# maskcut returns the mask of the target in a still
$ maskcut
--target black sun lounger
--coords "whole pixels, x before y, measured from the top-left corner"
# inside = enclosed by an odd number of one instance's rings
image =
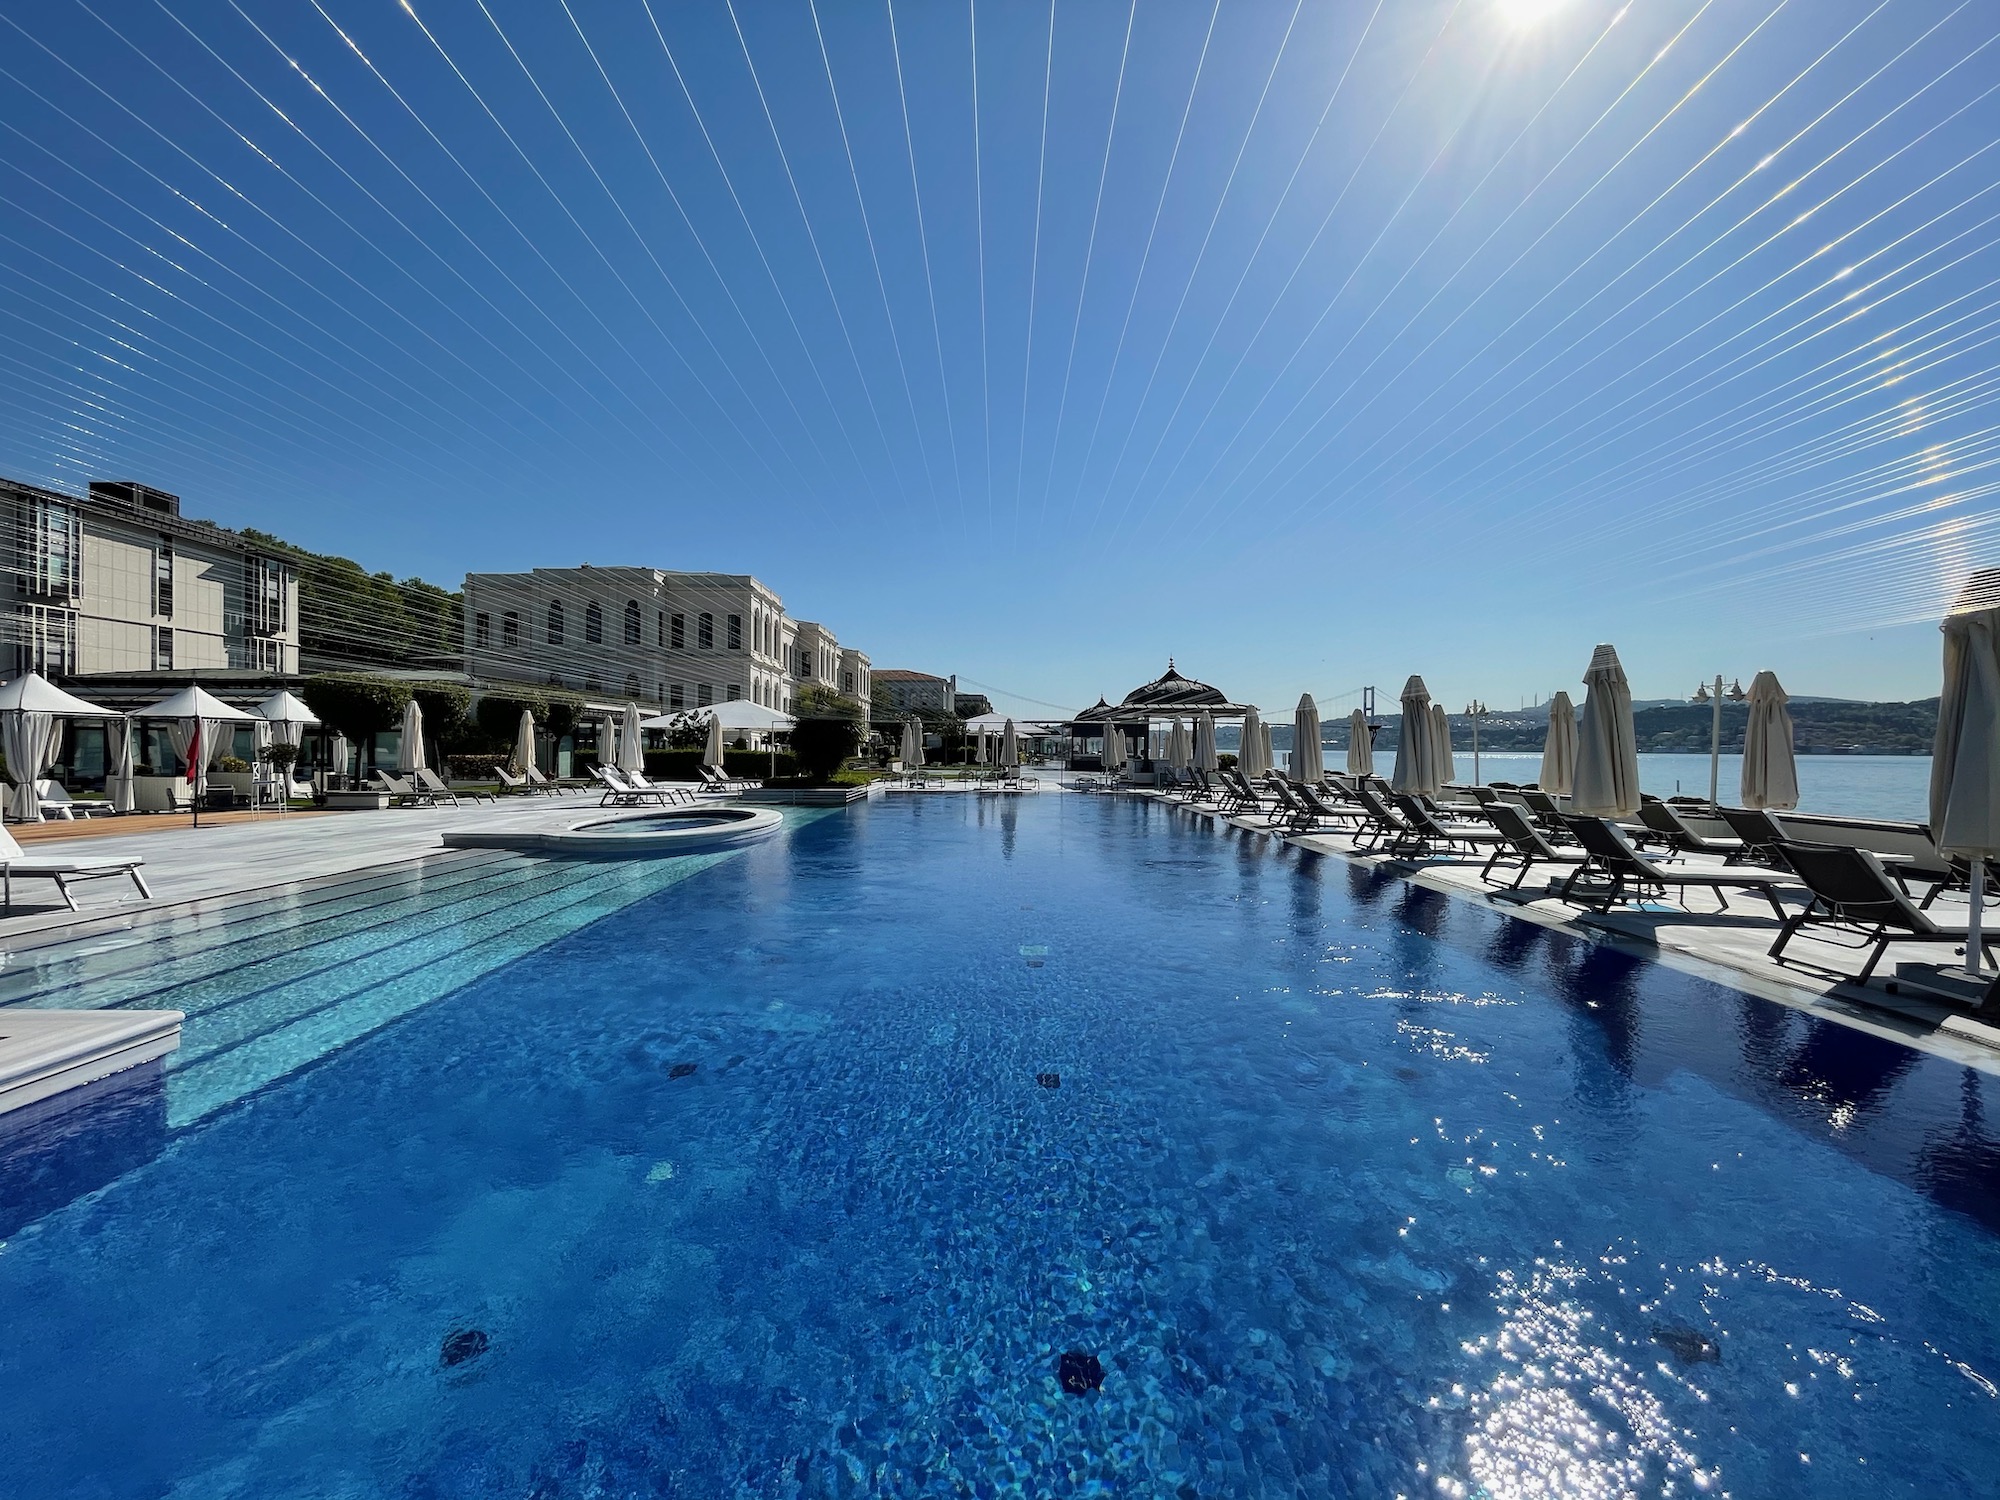
[[[1567,815],[1565,821],[1585,852],[1586,860],[1563,882],[1561,899],[1569,900],[1578,881],[1588,875],[1603,876],[1608,883],[1597,901],[1582,903],[1604,914],[1618,901],[1645,899],[1652,891],[1664,892],[1667,887],[1702,887],[1714,891],[1723,910],[1729,910],[1728,890],[1752,890],[1766,899],[1780,922],[1789,916],[1776,894],[1779,887],[1796,883],[1789,873],[1774,869],[1747,867],[1707,870],[1663,866],[1645,857],[1616,825],[1599,817]]]
[[[1586,856],[1574,850],[1556,849],[1517,805],[1505,802],[1495,802],[1484,807],[1485,816],[1505,841],[1497,845],[1482,872],[1482,878],[1491,879],[1496,865],[1511,858],[1520,860],[1520,867],[1515,873],[1509,889],[1518,889],[1533,866],[1538,863],[1580,865]]]
[[[1828,926],[1860,936],[1873,949],[1858,978],[1866,983],[1891,942],[1953,943],[1963,948],[1969,936],[1964,930],[1942,927],[1910,900],[1872,853],[1848,846],[1785,841],[1778,850],[1813,897],[1806,909],[1787,918],[1769,955],[1780,959],[1791,938],[1807,927]],[[1983,935],[1982,948],[1989,953],[2000,934]]]

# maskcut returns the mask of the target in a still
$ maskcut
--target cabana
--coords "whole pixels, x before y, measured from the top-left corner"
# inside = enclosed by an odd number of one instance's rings
[[[1069,770],[1103,770],[1105,763],[1105,746],[1109,736],[1124,736],[1126,769],[1148,775],[1154,768],[1150,735],[1154,724],[1169,727],[1176,718],[1189,717],[1205,708],[1214,720],[1242,720],[1251,706],[1232,703],[1220,689],[1179,674],[1171,657],[1163,675],[1130,691],[1117,706],[1102,699],[1065,723],[1065,763]]]
[[[120,715],[71,695],[30,670],[0,687],[0,742],[4,742],[8,773],[16,784],[8,800],[8,810],[18,821],[37,822],[43,819],[41,794],[37,783],[56,760],[61,737],[60,720],[83,718],[123,721]]]

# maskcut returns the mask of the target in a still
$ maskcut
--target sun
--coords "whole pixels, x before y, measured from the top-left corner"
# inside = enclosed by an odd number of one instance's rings
[[[1539,25],[1567,4],[1567,0],[1494,0],[1495,7],[1503,18],[1511,25],[1522,28]]]

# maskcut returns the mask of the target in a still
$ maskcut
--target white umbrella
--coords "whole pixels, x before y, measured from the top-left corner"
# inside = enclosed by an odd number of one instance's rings
[[[1588,694],[1582,711],[1572,804],[1578,814],[1619,819],[1633,815],[1640,805],[1636,743],[1630,687],[1613,646],[1599,644],[1584,678]]]
[[[510,770],[517,775],[524,774],[527,769],[537,764],[536,727],[531,710],[524,708],[518,721],[516,738],[510,760]]]
[[[627,702],[618,738],[617,765],[621,771],[644,773],[644,753],[641,732],[641,717],[637,703]]]
[[[1103,726],[1103,768],[1108,774],[1122,770],[1127,764],[1126,736],[1122,728],[1106,720]]]
[[[1982,927],[1985,863],[2000,856],[2000,591],[2000,575],[1981,574],[1962,593],[1954,611],[1944,620],[1943,687],[1934,746],[1929,806],[1932,835],[1941,851],[1967,858],[1972,865],[1966,967],[1973,974],[1983,974]]]
[[[1436,795],[1441,785],[1436,764],[1436,741],[1429,714],[1431,703],[1427,687],[1420,676],[1414,674],[1407,680],[1401,696],[1402,718],[1392,780],[1394,789],[1415,795]]]
[[[704,749],[704,764],[718,769],[723,766],[724,758],[723,730],[719,719],[711,715],[708,726]]]
[[[597,728],[596,753],[600,765],[611,767],[616,765],[617,743],[617,726],[612,717],[607,714],[600,717]]]
[[[107,764],[106,793],[114,813],[128,813],[134,810],[135,800],[133,784],[132,721],[122,717],[106,722]]]
[[[1168,756],[1170,766],[1177,771],[1186,771],[1191,764],[1192,748],[1189,733],[1184,720],[1176,718],[1173,722],[1170,734]]]
[[[207,772],[220,752],[222,736],[238,723],[255,722],[258,716],[233,708],[194,684],[132,715],[136,719],[170,720],[169,737],[175,751],[188,767],[188,779],[194,790],[194,813],[198,822],[199,807],[206,794]]]
[[[1260,725],[1259,733],[1260,755],[1261,763],[1267,773],[1276,763],[1272,726],[1268,721]]]
[[[1271,768],[1265,757],[1261,720],[1255,706],[1247,710],[1241,730],[1237,770],[1246,777],[1254,779],[1264,776]]]
[[[1010,717],[1004,724],[999,754],[999,763],[1002,768],[1015,769],[1019,767],[1019,752],[1015,726]]]
[[[336,732],[332,737],[329,747],[330,770],[334,774],[343,778],[347,775],[347,767],[352,748],[344,733]]]
[[[913,718],[905,721],[901,747],[901,758],[905,771],[920,769],[924,764],[924,753],[919,721]]]
[[[1432,703],[1430,717],[1435,749],[1436,776],[1440,787],[1457,779],[1448,717],[1440,704]]]
[[[1291,777],[1300,783],[1317,784],[1324,781],[1324,760],[1321,742],[1321,723],[1316,704],[1310,693],[1302,693],[1295,712],[1293,745],[1291,755]]]
[[[427,768],[423,738],[423,719],[421,707],[413,696],[405,708],[398,753],[398,774],[409,774]]]
[[[1204,707],[1195,718],[1193,741],[1193,767],[1205,773],[1213,773],[1218,767],[1215,727],[1212,715]]]
[[[1743,807],[1751,808],[1789,809],[1797,807],[1798,797],[1793,724],[1786,705],[1788,698],[1774,674],[1768,670],[1757,673],[1748,695],[1749,712],[1740,787]]]
[[[1349,774],[1359,776],[1373,775],[1374,770],[1371,738],[1365,712],[1360,708],[1355,708],[1350,715],[1350,742],[1347,750],[1346,767]]]
[[[4,748],[9,775],[14,779],[13,810],[19,821],[41,821],[40,798],[34,783],[55,763],[60,743],[60,720],[66,718],[116,718],[120,716],[65,692],[34,672],[26,672],[0,687],[0,748]]]
[[[1578,749],[1578,735],[1575,709],[1567,692],[1559,691],[1552,698],[1549,708],[1549,726],[1538,781],[1541,790],[1553,796],[1568,794],[1574,785]]]

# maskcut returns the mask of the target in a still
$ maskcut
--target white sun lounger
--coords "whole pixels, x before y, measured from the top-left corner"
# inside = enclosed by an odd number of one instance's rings
[[[11,910],[12,883],[17,878],[38,878],[52,880],[70,909],[77,910],[78,906],[70,887],[72,883],[127,875],[132,880],[142,899],[151,900],[151,892],[139,870],[144,861],[138,857],[115,858],[80,858],[64,856],[29,856],[5,827],[0,827],[0,896],[5,908]]]

